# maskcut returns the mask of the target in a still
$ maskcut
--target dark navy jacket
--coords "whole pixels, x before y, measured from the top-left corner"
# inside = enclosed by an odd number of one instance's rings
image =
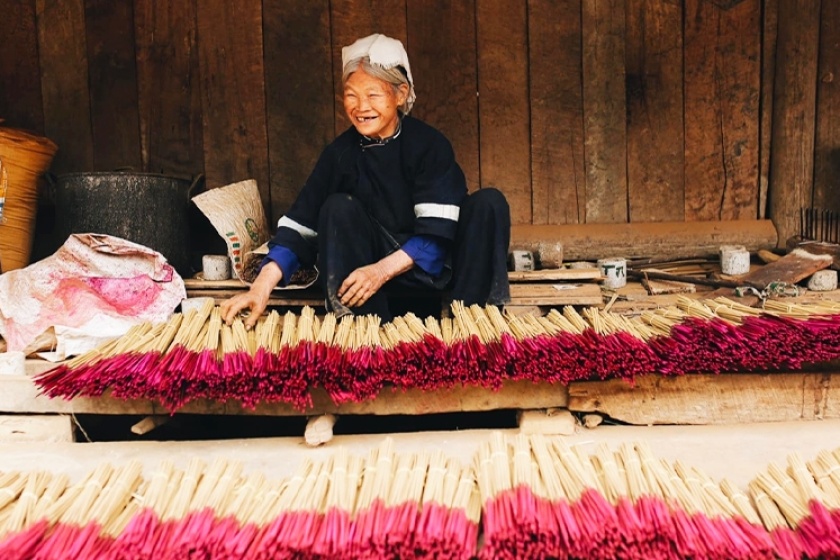
[[[287,248],[295,254],[303,266],[314,266],[317,253],[317,231],[319,210],[327,197],[335,193],[347,193],[361,200],[372,216],[401,244],[414,236],[430,236],[448,241],[454,240],[457,228],[459,207],[467,194],[465,177],[455,158],[451,143],[438,130],[410,116],[404,116],[398,134],[384,143],[368,140],[351,127],[335,139],[322,153],[314,169],[291,208],[278,222],[278,230],[269,245]]]

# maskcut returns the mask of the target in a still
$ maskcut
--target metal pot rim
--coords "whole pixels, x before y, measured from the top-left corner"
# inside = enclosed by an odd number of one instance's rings
[[[96,172],[74,172],[62,174],[55,177],[59,180],[70,178],[108,177],[134,177],[157,178],[181,181],[189,183],[193,180],[191,178],[147,172],[121,171],[98,171]]]

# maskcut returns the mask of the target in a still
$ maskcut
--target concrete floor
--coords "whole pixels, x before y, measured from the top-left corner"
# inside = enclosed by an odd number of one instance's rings
[[[243,463],[246,471],[260,470],[271,478],[282,478],[291,474],[305,456],[316,461],[324,460],[341,445],[351,452],[364,457],[386,437],[393,437],[395,451],[399,453],[440,450],[466,464],[471,460],[479,444],[489,438],[490,430],[453,431],[337,436],[327,445],[317,448],[306,447],[302,437],[264,438],[199,441],[155,441],[76,443],[30,443],[0,444],[0,471],[41,469],[69,474],[72,480],[82,476],[104,460],[117,465],[132,459],[140,460],[146,469],[151,469],[166,457],[182,467],[193,457],[198,456],[209,462],[218,457],[237,460]],[[728,478],[741,487],[772,461],[784,463],[788,454],[798,451],[806,461],[813,458],[820,449],[834,450],[840,446],[840,420],[714,426],[654,426],[646,427],[603,425],[591,430],[580,428],[576,434],[564,437],[569,444],[580,444],[592,449],[603,441],[615,450],[622,442],[647,441],[657,456],[670,460],[678,459],[688,465],[697,467],[715,479]],[[516,430],[501,430],[513,434]]]

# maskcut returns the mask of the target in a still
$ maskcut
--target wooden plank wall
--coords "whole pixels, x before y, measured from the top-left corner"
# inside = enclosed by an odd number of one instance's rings
[[[799,206],[815,205],[840,210],[836,186],[840,172],[840,93],[838,89],[840,3],[828,0],[223,0],[0,0],[0,13],[5,14],[0,53],[0,115],[7,125],[31,129],[51,137],[61,147],[52,169],[57,173],[129,168],[180,175],[204,174],[209,188],[255,177],[272,223],[290,206],[324,145],[348,125],[339,98],[341,47],[376,30],[402,39],[412,60],[418,98],[414,112],[450,137],[472,190],[492,184],[507,193],[515,224],[559,224],[752,219],[771,215],[783,240],[796,232]]]

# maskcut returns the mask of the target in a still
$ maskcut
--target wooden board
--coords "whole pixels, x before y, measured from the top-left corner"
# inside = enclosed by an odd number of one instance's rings
[[[510,282],[530,282],[598,280],[603,279],[600,270],[596,268],[581,268],[577,269],[563,268],[531,271],[509,271],[508,275]],[[187,290],[206,289],[248,289],[248,284],[236,279],[210,281],[196,278],[185,278],[184,283]]]
[[[532,196],[530,174],[530,121],[529,116],[527,10],[525,2],[510,2],[506,0],[482,0],[477,6],[478,93],[480,97],[479,111],[481,186],[495,186],[504,193],[510,206],[512,224],[526,224],[532,222]]]
[[[755,219],[758,200],[757,182],[759,147],[758,136],[759,128],[760,56],[761,39],[760,30],[761,0],[747,0],[725,8],[705,0],[685,0],[685,220]]]
[[[17,0],[0,0],[0,12],[3,16],[0,28],[0,112],[0,119],[5,119],[5,126],[28,129],[42,134],[44,130],[44,119],[38,51],[38,37],[34,2]]]
[[[640,281],[650,295],[679,294],[694,293],[696,289],[695,285],[688,283],[675,281],[661,280],[656,280],[644,278]]]
[[[285,0],[263,3],[264,55],[270,66],[265,73],[266,87],[267,130],[271,176],[271,213],[269,222],[272,226],[288,210],[313,169],[322,150],[335,136],[334,92],[337,86],[333,82],[329,2],[325,0],[304,2]],[[306,141],[292,131],[299,132],[305,131]]]
[[[629,218],[630,222],[646,222],[684,219],[684,148],[682,3],[659,0],[627,0],[627,36],[626,59],[627,101],[627,147]]]
[[[333,414],[410,415],[507,409],[564,407],[567,402],[567,391],[563,385],[523,381],[509,381],[499,391],[476,387],[457,387],[435,391],[408,390],[399,391],[386,388],[375,398],[365,402],[336,405],[323,390],[313,391],[314,408],[302,411],[284,403],[260,404],[253,410],[245,409],[237,402],[219,403],[214,401],[198,400],[188,404],[177,413],[279,416],[299,416],[332,413]],[[124,401],[106,395],[99,398],[51,399],[39,394],[37,388],[28,376],[0,376],[0,413],[25,413],[151,415],[169,413],[161,404],[146,400]]]
[[[774,93],[778,19],[778,0],[764,0],[761,27],[762,44],[761,59],[760,131],[759,166],[759,194],[758,219],[768,218],[768,199],[770,175],[770,160],[772,141]]]
[[[38,54],[40,61],[45,125],[45,134],[59,146],[50,168],[54,174],[92,171],[94,158],[87,55],[85,35],[85,17],[83,0],[70,0],[59,2],[36,0],[38,19]]]
[[[840,28],[840,2],[823,1],[821,5],[820,26],[819,64],[817,78],[816,137],[813,197],[812,206],[840,212],[840,200],[837,196],[837,183],[840,172],[837,150],[840,145],[840,45],[836,30]]]
[[[184,282],[186,290],[203,289],[227,289],[229,290],[236,289],[248,290],[248,285],[242,281],[237,279],[219,280],[206,280],[195,278],[184,278]]]
[[[718,255],[720,245],[743,245],[749,251],[774,248],[777,242],[776,229],[770,220],[734,220],[728,221],[609,224],[555,225],[527,225],[513,226],[511,230],[511,246],[534,251],[542,244],[553,242],[563,243],[564,261],[587,260],[619,256],[628,258],[643,257],[683,258],[689,255]]]
[[[637,425],[668,424],[724,424],[840,418],[840,373],[783,373],[761,374],[755,373],[735,374],[699,375],[699,374],[671,377],[653,375],[638,377],[634,387],[622,380],[571,383],[569,387],[569,409],[574,412],[599,412],[619,421]]]
[[[581,268],[577,269],[563,268],[557,269],[548,269],[532,271],[508,271],[509,282],[519,282],[523,283],[532,282],[559,281],[602,280],[604,278],[598,268]]]
[[[74,442],[74,427],[70,415],[35,415],[21,414],[19,415],[0,415],[0,442],[5,443],[40,442],[46,443],[65,442]]]
[[[755,286],[767,286],[773,282],[784,282],[790,284],[794,284],[808,277],[817,271],[830,267],[834,260],[828,255],[813,255],[802,250],[795,250],[776,261],[755,269],[749,273],[740,277],[740,280]]]
[[[584,160],[586,179],[586,198],[585,221],[589,223],[623,223],[628,221],[627,160],[627,105],[625,76],[626,0],[607,0],[595,2],[584,1],[582,7],[583,63]]]
[[[85,0],[85,26],[89,72],[94,164],[96,170],[112,170],[122,168],[141,169],[141,158],[138,104],[138,86],[136,68],[133,4],[129,2],[113,2],[109,0]]]
[[[510,285],[511,295],[511,305],[526,305],[553,306],[563,305],[602,306],[603,302],[600,286],[594,283],[587,283],[583,284],[514,284]]]
[[[202,101],[204,160],[206,184],[212,188],[247,179],[256,179],[266,216],[270,210],[269,168],[264,75],[262,4],[261,0],[243,0],[233,3],[222,0],[204,0],[197,3],[197,19]]]
[[[200,88],[198,50],[196,27],[196,4],[194,0],[172,3],[163,3],[152,0],[136,0],[134,13],[139,99],[138,98],[142,164],[145,171],[190,177],[203,171],[203,142]]]
[[[474,0],[435,0],[419,2],[408,0],[406,4],[408,44],[407,48],[418,95],[412,114],[440,130],[451,142],[458,162],[465,174],[469,191],[473,192],[480,187],[478,112],[479,101],[476,92],[478,88],[476,41],[476,16]]]
[[[840,245],[832,243],[818,242],[801,242],[795,247],[814,255],[827,255],[832,257],[832,268],[840,271]]]
[[[533,213],[531,222],[537,224],[582,223],[586,220],[587,189],[584,168],[584,150],[581,25],[581,0],[532,0],[527,3],[530,113],[531,179]]]
[[[813,185],[815,120],[816,115],[818,34],[813,31],[819,28],[820,0],[792,0],[779,2],[778,23],[778,44],[776,52],[776,67],[773,112],[772,157],[770,161],[769,212],[779,232],[779,247],[783,247],[788,238],[799,233],[799,219],[801,208],[810,206]]]

